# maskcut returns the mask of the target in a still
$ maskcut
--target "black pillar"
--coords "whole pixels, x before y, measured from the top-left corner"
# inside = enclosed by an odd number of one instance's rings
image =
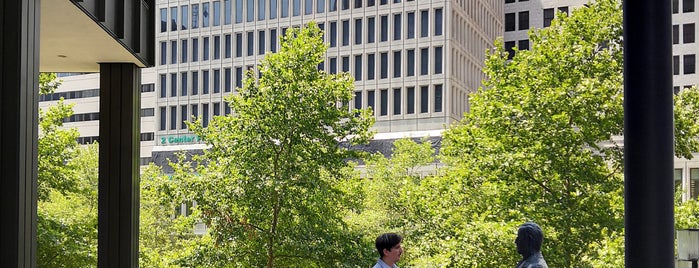
[[[671,32],[671,4],[669,0],[624,0],[624,65],[625,127],[624,136],[625,158],[625,235],[626,248],[625,257],[626,267],[674,267],[673,170],[673,114],[671,61],[672,57]]]
[[[98,208],[98,267],[138,267],[139,188],[140,99],[141,72],[137,66],[131,63],[101,63],[100,68],[100,86],[99,167]]]
[[[12,1],[0,1],[0,204],[0,267],[34,267],[36,263],[36,205],[37,199],[36,188],[37,184],[38,94],[39,42],[39,0],[14,0]]]

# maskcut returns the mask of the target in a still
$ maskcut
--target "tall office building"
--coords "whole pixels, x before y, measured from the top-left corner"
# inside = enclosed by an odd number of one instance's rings
[[[554,18],[560,12],[568,13],[575,9],[589,2],[588,0],[504,0],[504,20],[505,24],[504,39],[506,49],[511,50],[516,46],[520,49],[529,49],[529,42],[527,31],[531,28],[541,28],[549,26]],[[672,28],[667,31],[672,31],[673,55],[673,89],[667,89],[677,93],[682,89],[699,84],[699,77],[696,72],[696,56],[699,52],[699,44],[695,38],[697,29],[695,25],[699,22],[699,17],[695,10],[696,0],[672,0]],[[699,197],[699,154],[695,153],[693,160],[675,158],[675,164],[674,177],[675,185],[683,190],[683,200]]]

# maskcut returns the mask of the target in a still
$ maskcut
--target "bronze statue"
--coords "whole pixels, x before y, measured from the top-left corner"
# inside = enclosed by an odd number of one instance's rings
[[[543,231],[535,222],[526,222],[519,227],[518,231],[518,235],[515,241],[518,253],[522,255],[522,259],[515,268],[548,268],[548,267],[541,252],[541,247],[543,240]]]

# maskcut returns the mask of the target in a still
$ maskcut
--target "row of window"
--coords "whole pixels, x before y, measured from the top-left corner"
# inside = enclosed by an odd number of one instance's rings
[[[511,3],[515,3],[515,0],[505,0],[505,2],[506,4]],[[519,0],[519,2],[527,2],[530,0]]]
[[[169,129],[168,126],[168,106],[163,106],[159,107],[160,113],[159,130],[163,130],[170,129],[168,130],[187,129],[186,121],[192,122],[199,118],[200,112],[200,104],[184,104],[177,106],[169,106]],[[205,103],[201,104],[201,118],[202,126],[207,127],[210,121],[210,115],[215,116],[220,116],[222,111],[226,115],[230,114],[231,110],[227,103],[214,102],[213,104]],[[178,117],[178,109],[180,117]]]
[[[95,97],[99,97],[99,89],[89,89],[85,90],[79,90],[75,91],[59,92],[50,94],[40,95],[39,100],[40,102],[49,101],[53,101],[60,100],[61,98],[65,99],[63,100],[84,98]],[[155,91],[155,84],[145,84],[141,85],[141,93],[150,92]]]
[[[685,13],[694,12],[695,6],[695,0],[682,0],[682,12]],[[672,10],[673,14],[675,14],[679,13],[679,6],[680,0],[672,0]]]
[[[160,65],[168,65],[168,57],[171,64],[194,62],[210,60],[217,60],[223,58],[242,57],[245,50],[247,56],[253,56],[257,48],[257,55],[262,55],[267,51],[276,52],[278,48],[278,33],[276,28],[266,30],[252,31],[201,37],[201,56],[200,52],[200,36],[189,39],[160,41]],[[377,38],[376,33],[376,17],[355,18],[351,24],[349,20],[340,21],[341,27],[340,45],[343,46],[375,43]],[[405,12],[405,22],[407,26],[405,33],[402,28],[403,22],[403,13],[393,14],[393,22],[389,24],[389,15],[379,16],[380,31],[379,36],[379,42],[385,42],[389,40],[389,25],[393,29],[392,40],[401,40],[405,35],[406,39],[416,39],[416,12]],[[420,37],[428,37],[430,33],[429,10],[420,10],[420,24],[419,33]],[[330,21],[328,32],[325,36],[330,47],[338,47],[338,21]],[[443,10],[439,8],[433,11],[434,18],[433,35],[440,37],[443,33]],[[287,28],[281,28],[281,35],[285,35]],[[320,23],[319,27],[325,31],[325,23]],[[269,46],[267,46],[266,40],[269,40]],[[366,32],[364,27],[366,21]]]
[[[429,85],[419,86],[416,90],[416,87],[411,87],[387,89],[378,89],[378,97],[376,94],[376,90],[356,91],[354,96],[353,105],[353,109],[362,109],[371,108],[375,114],[380,116],[397,115],[410,115],[418,113],[427,113],[431,111],[435,113],[443,112],[443,87],[440,83],[432,86],[431,90]],[[380,105],[376,106],[376,97]],[[430,106],[430,99],[432,104]]]
[[[688,55],[683,55],[682,59],[683,65],[684,74],[694,74],[696,71],[696,55],[694,54],[690,54]],[[680,73],[680,57],[679,55],[675,55],[674,57],[673,55],[673,74],[675,75],[679,75]]]
[[[529,48],[529,42],[528,38],[523,40],[515,41],[509,41],[505,42],[504,47],[505,45],[505,49],[508,53],[508,59],[512,59],[514,57],[515,53],[514,49],[515,45],[519,50],[528,50]]]
[[[673,86],[673,92],[675,95],[679,94],[680,90],[680,86]],[[685,85],[681,88],[685,89],[689,89],[697,85]]]
[[[78,137],[77,139],[77,143],[82,145],[96,143],[94,142],[99,142],[99,136],[84,136],[82,137]],[[152,132],[149,132],[145,133],[141,133],[140,136],[140,141],[153,141],[154,139],[154,133]]]
[[[266,19],[277,19],[277,17],[285,18],[289,17],[291,8],[291,16],[300,16],[303,7],[303,15],[311,15],[314,11],[317,13],[322,13],[326,12],[326,5],[329,12],[333,12],[338,10],[338,0],[290,0],[268,0],[233,0],[223,0],[223,8],[220,1],[206,2],[199,4],[195,4],[169,7],[169,13],[167,8],[160,8],[160,22],[161,20],[160,32],[168,32],[168,23],[170,31],[193,29],[198,29],[201,23],[201,28],[212,26],[217,26],[221,25],[223,16],[223,25],[229,25],[235,23],[262,21]],[[340,6],[341,10],[346,10],[350,9],[350,0],[340,0]],[[363,0],[354,0],[353,8],[361,8],[363,5]],[[369,7],[375,6],[376,1],[372,0],[367,0],[366,6]],[[380,0],[380,5],[384,5],[389,2],[386,0]],[[400,3],[400,0],[393,0],[394,3]],[[415,0],[407,0],[407,2],[411,2]]]
[[[695,26],[694,22],[689,24],[683,24],[682,27],[682,35],[683,39],[682,42],[686,44],[687,43],[694,43],[695,41]],[[680,42],[679,38],[680,36],[680,25],[673,25],[672,28],[672,40],[673,44],[679,44]]]
[[[505,13],[505,31],[507,32],[519,30],[526,30],[530,28],[530,22],[529,11],[523,11],[516,13]],[[543,27],[547,27],[551,25],[551,23],[555,17],[556,12],[554,8],[547,8],[543,10]],[[568,14],[569,11],[567,6],[561,6],[563,7],[558,7],[558,11],[564,13]]]
[[[99,120],[99,112],[95,112],[91,113],[88,113],[74,114],[68,117],[63,119],[64,124],[65,123],[76,122],[95,121]],[[150,117],[154,116],[154,108],[145,108],[141,109],[141,117]]]
[[[443,47],[438,47],[389,51],[377,53],[361,54],[336,57],[330,57],[327,61],[320,64],[318,68],[332,74],[338,73],[338,66],[340,71],[352,73],[356,81],[382,79],[408,77],[412,77],[416,75],[443,74]],[[168,97],[168,87],[170,97],[215,93],[226,92],[231,92],[235,82],[235,88],[241,88],[244,77],[244,70],[252,70],[255,66],[251,66],[206,70],[187,71],[178,73],[160,74],[160,98]]]

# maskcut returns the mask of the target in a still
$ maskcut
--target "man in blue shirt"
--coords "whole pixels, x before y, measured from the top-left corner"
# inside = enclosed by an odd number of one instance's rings
[[[378,252],[381,255],[376,264],[373,268],[399,268],[396,264],[400,259],[403,250],[401,246],[402,238],[400,235],[393,233],[385,233],[377,237],[375,244]]]

